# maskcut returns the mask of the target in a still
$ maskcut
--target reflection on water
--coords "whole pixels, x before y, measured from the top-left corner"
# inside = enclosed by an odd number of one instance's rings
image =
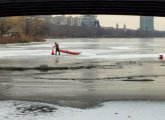
[[[56,55],[52,55],[51,60],[52,65],[56,65],[59,64],[59,57],[61,56]]]
[[[97,71],[99,70],[95,69],[94,70],[92,69],[87,69],[89,70],[85,70],[81,72],[82,78],[85,78],[89,80],[82,80],[80,81],[86,84],[81,84],[83,85],[81,86],[89,91],[95,91],[94,85],[93,84],[97,81],[94,79],[99,77],[100,76],[96,73],[99,73]],[[99,39],[96,39],[96,43],[98,44],[89,44],[87,47],[91,49],[98,49],[99,51],[100,48]],[[99,64],[98,62],[97,66]]]
[[[139,48],[144,49],[143,51],[139,51],[140,54],[152,54],[154,50],[154,46],[152,46],[154,43],[154,39],[152,38],[148,39],[142,38],[140,39],[139,40]],[[140,67],[139,72],[139,73],[143,74],[147,73],[148,74],[153,74],[153,70],[154,72],[153,68],[154,70],[153,65],[154,64],[149,64],[151,65],[147,65],[143,67]],[[150,58],[147,59],[150,60]]]
[[[95,91],[94,85],[95,87],[94,83],[98,81],[94,79],[99,77],[99,75],[97,73],[97,69],[92,70],[91,68],[90,70],[86,70],[82,71],[80,76],[83,78],[87,78],[83,80],[81,80],[79,81],[85,84],[81,84],[83,88],[87,89],[89,91]]]
[[[152,46],[154,43],[154,42],[153,38],[147,39],[142,38],[140,39],[139,40],[139,48],[144,50],[140,51],[139,52],[139,53],[144,54],[152,54],[154,50],[154,47]]]

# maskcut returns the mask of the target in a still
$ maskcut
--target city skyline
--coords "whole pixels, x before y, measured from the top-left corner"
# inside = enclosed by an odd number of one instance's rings
[[[103,26],[108,27],[108,26],[110,27],[111,26],[115,28],[117,23],[118,23],[119,27],[119,28],[123,28],[123,27],[125,23],[128,29],[130,28],[131,29],[139,29],[140,25],[140,16],[136,16],[120,15],[98,15],[98,20],[100,21],[100,25]],[[158,30],[165,31],[165,17],[154,17],[154,26],[155,30]]]
[[[99,20],[101,26],[104,27],[114,27],[115,29],[117,23],[119,27],[119,28],[123,28],[124,27],[124,23],[128,29],[139,29],[140,25],[140,16],[126,15],[97,15],[97,19]],[[165,31],[165,17],[154,17],[154,29],[156,30]],[[65,15],[68,16],[82,16],[80,15]]]

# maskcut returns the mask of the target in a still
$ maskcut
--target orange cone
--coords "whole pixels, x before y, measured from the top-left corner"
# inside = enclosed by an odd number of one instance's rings
[[[50,54],[54,55],[54,49],[52,49],[52,53]]]

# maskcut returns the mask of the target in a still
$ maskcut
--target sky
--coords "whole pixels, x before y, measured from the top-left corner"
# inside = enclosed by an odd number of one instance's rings
[[[138,16],[134,16],[118,15],[98,15],[97,19],[100,21],[101,26],[104,26],[111,27],[109,26],[116,27],[117,22],[119,26],[119,28],[123,28],[124,24],[126,24],[127,28],[136,29],[140,28],[139,27],[140,21],[140,17]],[[165,30],[165,17],[154,17],[154,26],[155,30]]]
[[[135,16],[121,15],[97,15],[97,19],[100,21],[100,25],[104,27],[116,27],[117,22],[119,26],[119,28],[123,28],[124,24],[126,24],[126,27],[129,29],[137,29],[139,28],[140,18],[139,16]],[[155,30],[165,31],[165,17],[154,17],[154,26]],[[76,16],[81,16],[79,15],[72,15],[73,17]]]

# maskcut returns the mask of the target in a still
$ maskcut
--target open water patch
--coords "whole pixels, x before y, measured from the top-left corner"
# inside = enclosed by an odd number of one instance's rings
[[[101,69],[116,69],[120,67],[116,65],[86,65],[72,66],[66,66],[52,67],[45,64],[35,67],[11,67],[13,66],[9,67],[0,67],[0,70],[16,71],[31,70],[38,70],[42,71],[55,70],[71,70],[86,69],[98,68]]]
[[[121,81],[127,81],[138,82],[142,82],[155,81],[152,79],[125,79]]]

